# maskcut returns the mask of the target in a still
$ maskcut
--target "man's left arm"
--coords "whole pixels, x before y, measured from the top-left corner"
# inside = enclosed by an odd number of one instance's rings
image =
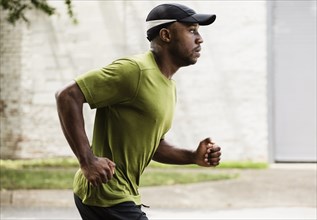
[[[196,150],[194,151],[186,149],[178,148],[168,143],[166,140],[162,139],[153,157],[153,161],[154,160],[161,163],[172,164],[177,164],[181,165],[188,164],[196,164],[200,166],[208,167],[215,166],[219,165],[221,153],[221,148],[213,142],[212,142],[210,138],[207,138],[200,142]]]

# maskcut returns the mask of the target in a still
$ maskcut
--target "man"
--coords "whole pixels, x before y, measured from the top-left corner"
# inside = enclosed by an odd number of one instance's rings
[[[218,166],[220,159],[220,147],[207,138],[200,142],[195,151],[175,147],[167,142],[164,137],[171,125],[176,99],[175,83],[171,78],[180,67],[195,64],[200,55],[202,39],[198,31],[199,25],[208,25],[214,22],[215,15],[196,14],[192,9],[180,4],[163,4],[152,9],[146,20],[148,24],[147,38],[151,43],[151,50],[144,54],[134,56],[117,60],[105,67],[98,70],[93,70],[79,76],[72,82],[56,93],[58,111],[63,131],[69,144],[80,164],[80,168],[75,176],[74,185],[75,202],[82,218],[86,220],[103,219],[147,219],[146,215],[140,210],[141,200],[138,189],[141,174],[152,159],[159,162],[173,164],[195,164],[207,167]],[[82,109],[85,102],[96,110],[93,138],[91,148],[85,131]]]

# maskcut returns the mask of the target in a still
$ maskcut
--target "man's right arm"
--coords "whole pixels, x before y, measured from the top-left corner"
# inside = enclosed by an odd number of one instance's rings
[[[108,182],[112,177],[114,170],[115,165],[110,159],[106,158],[95,157],[91,150],[88,138],[85,131],[83,112],[83,106],[86,101],[84,95],[75,81],[72,81],[63,88],[57,91],[55,95],[56,99],[58,113],[62,129],[65,136],[72,150],[76,156],[80,164],[83,173],[89,182],[95,186],[99,185],[99,184]]]

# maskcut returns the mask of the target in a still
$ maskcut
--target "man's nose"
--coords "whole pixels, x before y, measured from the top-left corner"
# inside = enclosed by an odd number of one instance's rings
[[[203,43],[204,41],[201,35],[198,33],[197,36],[196,43],[199,44]]]

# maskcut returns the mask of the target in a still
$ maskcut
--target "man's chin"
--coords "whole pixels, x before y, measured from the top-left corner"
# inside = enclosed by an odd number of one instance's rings
[[[182,66],[184,67],[187,66],[193,65],[197,63],[198,59],[199,58],[191,58],[193,59],[188,60],[185,62],[184,62]]]
[[[190,65],[196,64],[198,60],[198,58],[195,58],[190,61],[192,61]]]

